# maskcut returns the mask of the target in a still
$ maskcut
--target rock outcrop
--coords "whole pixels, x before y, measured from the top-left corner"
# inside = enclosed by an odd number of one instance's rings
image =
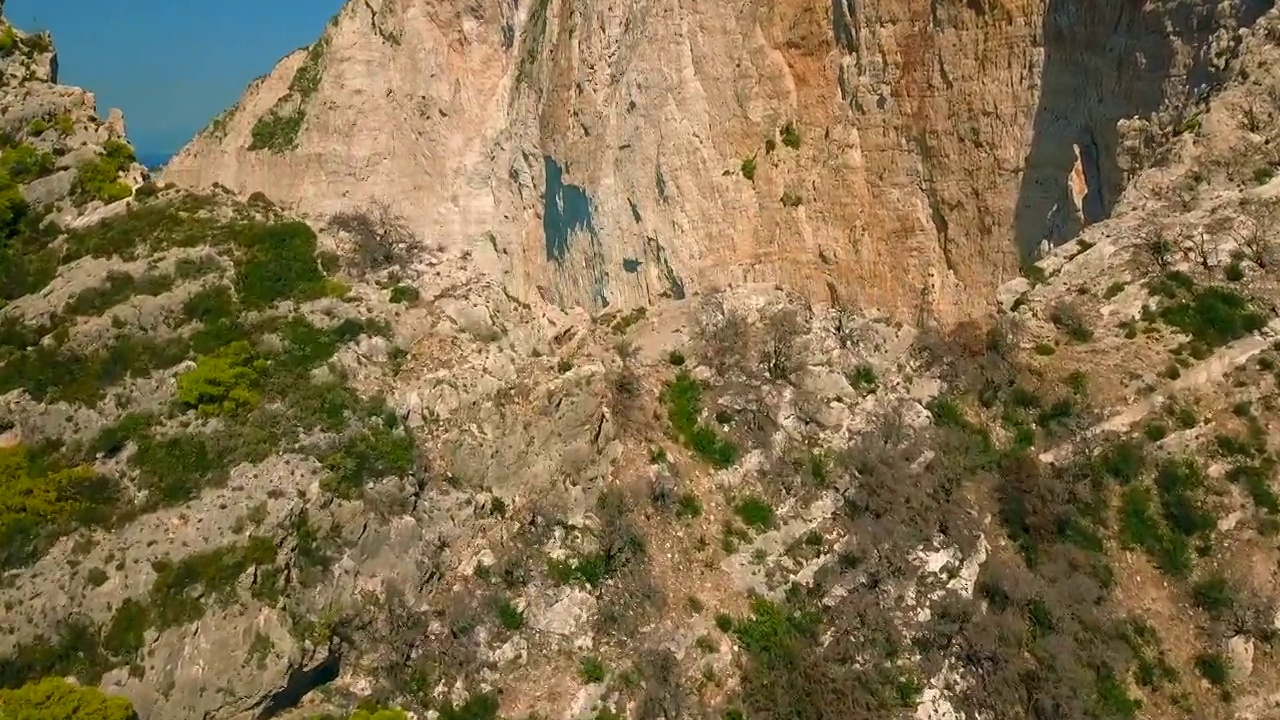
[[[1245,27],[1270,3],[1264,1],[1105,3],[1059,0],[813,2],[802,0],[723,7],[702,3],[539,0],[519,5],[450,4],[431,0],[360,0],[347,3],[315,45],[291,54],[169,163],[165,179],[198,188],[218,183],[321,215],[379,198],[391,202],[425,238],[448,245],[488,237],[502,256],[509,286],[524,300],[541,294],[563,306],[633,306],[744,282],[776,282],[814,300],[877,308],[914,323],[923,315],[955,320],[989,310],[995,285],[1018,274],[1019,257],[1072,238],[1081,227],[1109,216],[1135,166],[1122,152],[1116,123],[1135,116],[1177,125],[1217,82]]]

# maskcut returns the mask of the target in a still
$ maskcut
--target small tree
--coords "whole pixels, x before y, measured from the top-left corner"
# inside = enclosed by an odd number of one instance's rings
[[[1219,233],[1230,232],[1230,220],[1226,218],[1221,218],[1211,227],[1200,227],[1193,235],[1186,249],[1191,260],[1207,271],[1213,268],[1216,257],[1216,243],[1212,238]]]
[[[713,296],[702,301],[697,310],[695,335],[701,360],[722,375],[735,371],[741,371],[745,366],[751,344],[750,327],[741,313],[726,306],[720,296]]]
[[[366,207],[338,212],[329,217],[328,227],[349,236],[354,243],[353,252],[357,265],[361,270],[374,272],[398,265],[408,264],[408,250],[417,243],[417,238],[402,216],[395,213],[386,201],[374,201]]]
[[[764,346],[761,352],[761,365],[769,377],[775,380],[786,380],[790,378],[799,363],[799,355],[797,343],[802,334],[802,330],[799,315],[794,308],[786,307],[774,312],[765,322],[765,331]]]
[[[1278,207],[1274,201],[1260,201],[1246,204],[1243,208],[1249,220],[1247,229],[1238,234],[1241,246],[1245,253],[1247,259],[1261,269],[1269,269],[1276,261],[1275,245],[1270,235],[1277,223]]]

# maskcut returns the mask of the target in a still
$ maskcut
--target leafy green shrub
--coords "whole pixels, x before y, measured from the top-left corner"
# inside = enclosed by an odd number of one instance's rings
[[[186,358],[187,346],[183,338],[158,338],[127,335],[116,339],[115,343],[105,348],[86,353],[66,350],[47,345],[40,345],[13,357],[0,367],[0,393],[23,387],[34,399],[43,402],[66,402],[90,405],[101,399],[107,389],[130,377],[140,377],[155,370],[171,367]]]
[[[754,179],[757,167],[756,157],[752,156],[742,160],[740,170],[743,177],[749,181],[753,181]]]
[[[496,694],[490,693],[480,693],[471,695],[463,704],[455,706],[452,701],[447,701],[438,708],[439,720],[496,720],[500,706],[500,701]]]
[[[678,495],[675,514],[677,518],[682,518],[682,519],[698,517],[702,514],[702,506],[700,501],[696,494],[689,492],[685,492]]]
[[[9,55],[18,45],[20,40],[15,29],[10,25],[6,25],[0,33],[0,57]]]
[[[61,678],[48,677],[16,689],[0,690],[0,716],[6,720],[136,720],[137,716],[130,702],[125,698],[107,695],[95,687],[83,687],[72,684]]]
[[[525,623],[525,613],[515,606],[508,598],[502,597],[495,602],[495,610],[498,616],[500,624],[506,629],[512,631],[517,631],[523,628]]]
[[[1243,465],[1234,467],[1229,470],[1226,477],[1233,483],[1242,486],[1248,494],[1256,507],[1272,515],[1280,515],[1280,497],[1272,488],[1270,482],[1274,471],[1271,462],[1265,462],[1260,465]]]
[[[55,159],[51,154],[24,143],[15,147],[8,148],[0,152],[0,171],[7,175],[13,182],[22,184],[29,183],[53,172],[55,165]]]
[[[79,166],[72,190],[74,196],[82,202],[96,200],[109,204],[128,197],[132,194],[132,190],[128,184],[119,180],[119,175],[135,161],[134,151],[128,144],[113,139],[105,142],[102,155]]]
[[[148,203],[69,233],[61,262],[67,263],[86,256],[107,258],[114,256],[130,260],[151,252],[170,248],[223,245],[248,233],[261,226],[237,220],[224,220],[210,213],[215,201],[205,196],[185,195],[174,199]]]
[[[1224,688],[1229,684],[1231,664],[1230,659],[1220,652],[1204,652],[1197,655],[1194,662],[1198,673],[1214,686],[1220,688]]]
[[[304,301],[324,296],[324,276],[316,258],[316,235],[310,227],[300,222],[285,222],[258,227],[241,238],[246,256],[237,263],[237,291],[242,302],[250,308],[267,307],[280,300],[289,299]]]
[[[1237,599],[1234,589],[1226,578],[1220,573],[1215,573],[1195,583],[1192,588],[1192,596],[1196,606],[1215,618],[1221,618],[1236,605]]]
[[[1107,447],[1098,457],[1098,466],[1107,476],[1116,480],[1123,484],[1128,484],[1140,478],[1146,462],[1145,452],[1142,445],[1132,440],[1124,440]]]
[[[321,483],[324,490],[340,497],[353,498],[371,481],[387,477],[408,475],[414,470],[416,458],[416,448],[413,438],[406,429],[398,427],[398,423],[384,422],[373,424],[346,438],[325,458],[324,464],[331,474]]]
[[[802,142],[800,133],[793,122],[788,121],[781,129],[781,141],[783,145],[794,150],[799,148]]]
[[[775,524],[775,514],[773,508],[764,500],[758,496],[748,495],[739,500],[734,506],[734,513],[747,525],[761,531],[769,529]]]
[[[852,371],[848,373],[847,379],[854,388],[860,390],[874,390],[878,384],[878,380],[876,372],[869,364],[864,363],[859,365]]]
[[[1073,304],[1064,302],[1056,305],[1050,310],[1049,320],[1072,340],[1078,343],[1085,343],[1092,340],[1094,333],[1088,326],[1081,311]]]
[[[112,521],[122,502],[118,485],[114,480],[97,474],[89,467],[51,469],[38,462],[28,449],[18,446],[0,449],[0,570],[23,566],[37,559],[53,541],[80,526],[89,525],[104,525]]]
[[[1216,348],[1257,331],[1266,325],[1266,317],[1262,312],[1255,310],[1246,298],[1227,288],[1213,286],[1181,291],[1179,299],[1159,309],[1159,317],[1168,324],[1177,328],[1209,348]]]
[[[129,463],[139,473],[138,484],[149,493],[148,503],[157,506],[170,506],[180,504],[196,497],[203,488],[222,479],[229,468],[229,456],[219,452],[210,438],[200,433],[182,433],[159,438],[147,435],[138,440],[138,446]]]
[[[579,670],[579,675],[583,682],[589,684],[594,684],[603,682],[607,675],[607,670],[601,660],[595,656],[587,656],[581,659]]]
[[[715,431],[699,422],[701,387],[697,380],[682,369],[667,387],[664,393],[668,418],[677,434],[688,447],[713,465],[722,468],[731,466],[738,458],[739,450],[732,442],[719,436]]]
[[[420,298],[420,292],[415,286],[404,284],[400,284],[392,288],[390,292],[389,299],[391,303],[410,305],[416,303]]]
[[[177,397],[180,404],[209,416],[230,415],[247,410],[257,403],[259,394],[253,389],[261,374],[265,371],[267,363],[256,354],[246,341],[236,341],[213,354],[201,358],[195,368],[180,375],[177,380]]]

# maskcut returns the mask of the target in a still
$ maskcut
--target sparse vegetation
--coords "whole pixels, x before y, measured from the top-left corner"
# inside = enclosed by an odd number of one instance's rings
[[[296,147],[298,138],[306,116],[307,106],[311,98],[318,89],[322,79],[323,63],[328,47],[328,36],[324,35],[309,47],[305,58],[291,80],[288,93],[279,99],[273,107],[257,120],[251,130],[251,141],[248,147],[250,151],[267,150],[273,153],[283,153]]]
[[[664,393],[668,419],[682,442],[701,457],[717,467],[728,467],[737,461],[739,450],[730,440],[721,437],[711,428],[700,422],[702,389],[700,383],[682,369],[673,381],[669,383]]]

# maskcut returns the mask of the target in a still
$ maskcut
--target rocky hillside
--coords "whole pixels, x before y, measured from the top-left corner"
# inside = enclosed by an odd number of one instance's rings
[[[848,302],[813,303],[802,293],[751,283],[634,309],[568,310],[508,283],[509,235],[430,233],[399,204],[324,205],[301,220],[263,195],[134,184],[116,164],[106,197],[77,195],[85,169],[126,152],[106,139],[43,206],[30,198],[42,177],[9,157],[44,156],[36,143],[113,130],[86,116],[55,138],[15,120],[4,158],[12,218],[0,234],[0,429],[0,715],[198,720],[622,718],[975,719],[1272,718],[1280,714],[1280,492],[1275,479],[1278,456],[1280,207],[1280,13],[1214,34],[1225,55],[1170,52],[1169,62],[1228,71],[1175,127],[1160,119],[1120,122],[1114,142],[1144,165],[1099,221],[990,294],[998,309],[969,322],[908,324]],[[375,18],[380,39],[400,53],[426,42],[415,34],[456,21],[457,36],[430,35],[435,63],[483,48],[484,9],[457,18],[407,0]],[[246,163],[305,163],[311,148],[361,142],[317,133],[310,114],[325,103],[277,106],[271,140],[297,117],[293,151],[224,151]],[[31,96],[80,93],[26,73],[0,95],[0,118],[17,117]],[[1008,5],[968,3],[948,22],[1021,23]],[[354,51],[357,6],[341,13],[321,49]],[[10,64],[49,58],[47,43],[14,33]],[[582,56],[530,54],[528,83]],[[1168,28],[1198,17],[1196,7],[1147,3]],[[818,134],[799,124],[799,149],[779,140],[773,154],[810,152]],[[546,5],[543,32],[560,32],[573,13]],[[332,71],[294,81],[320,99]],[[468,116],[463,104],[433,111],[443,124]],[[523,48],[529,28],[513,17],[510,43]],[[1229,26],[1240,7],[1226,4],[1212,17]],[[1090,16],[1057,10],[1054,28]],[[859,24],[851,37],[888,37]]]
[[[1111,214],[1128,180],[1145,165],[1145,156],[1126,153],[1116,123],[1129,117],[1151,118],[1159,132],[1182,126],[1221,82],[1247,28],[1272,4],[1269,0],[1094,2],[1075,0],[760,2],[729,8],[703,3],[538,0],[527,4],[486,6],[421,0],[349,1],[317,42],[288,56],[172,161],[164,177],[179,184],[207,188],[218,182],[243,195],[260,190],[280,204],[323,215],[378,199],[390,202],[423,236],[451,246],[492,237],[512,292],[525,301],[541,296],[565,307],[631,307],[743,282],[778,282],[814,302],[838,299],[916,323],[923,314],[956,319],[987,313],[993,288],[1018,274],[1019,260],[1043,244],[1059,244]]]

